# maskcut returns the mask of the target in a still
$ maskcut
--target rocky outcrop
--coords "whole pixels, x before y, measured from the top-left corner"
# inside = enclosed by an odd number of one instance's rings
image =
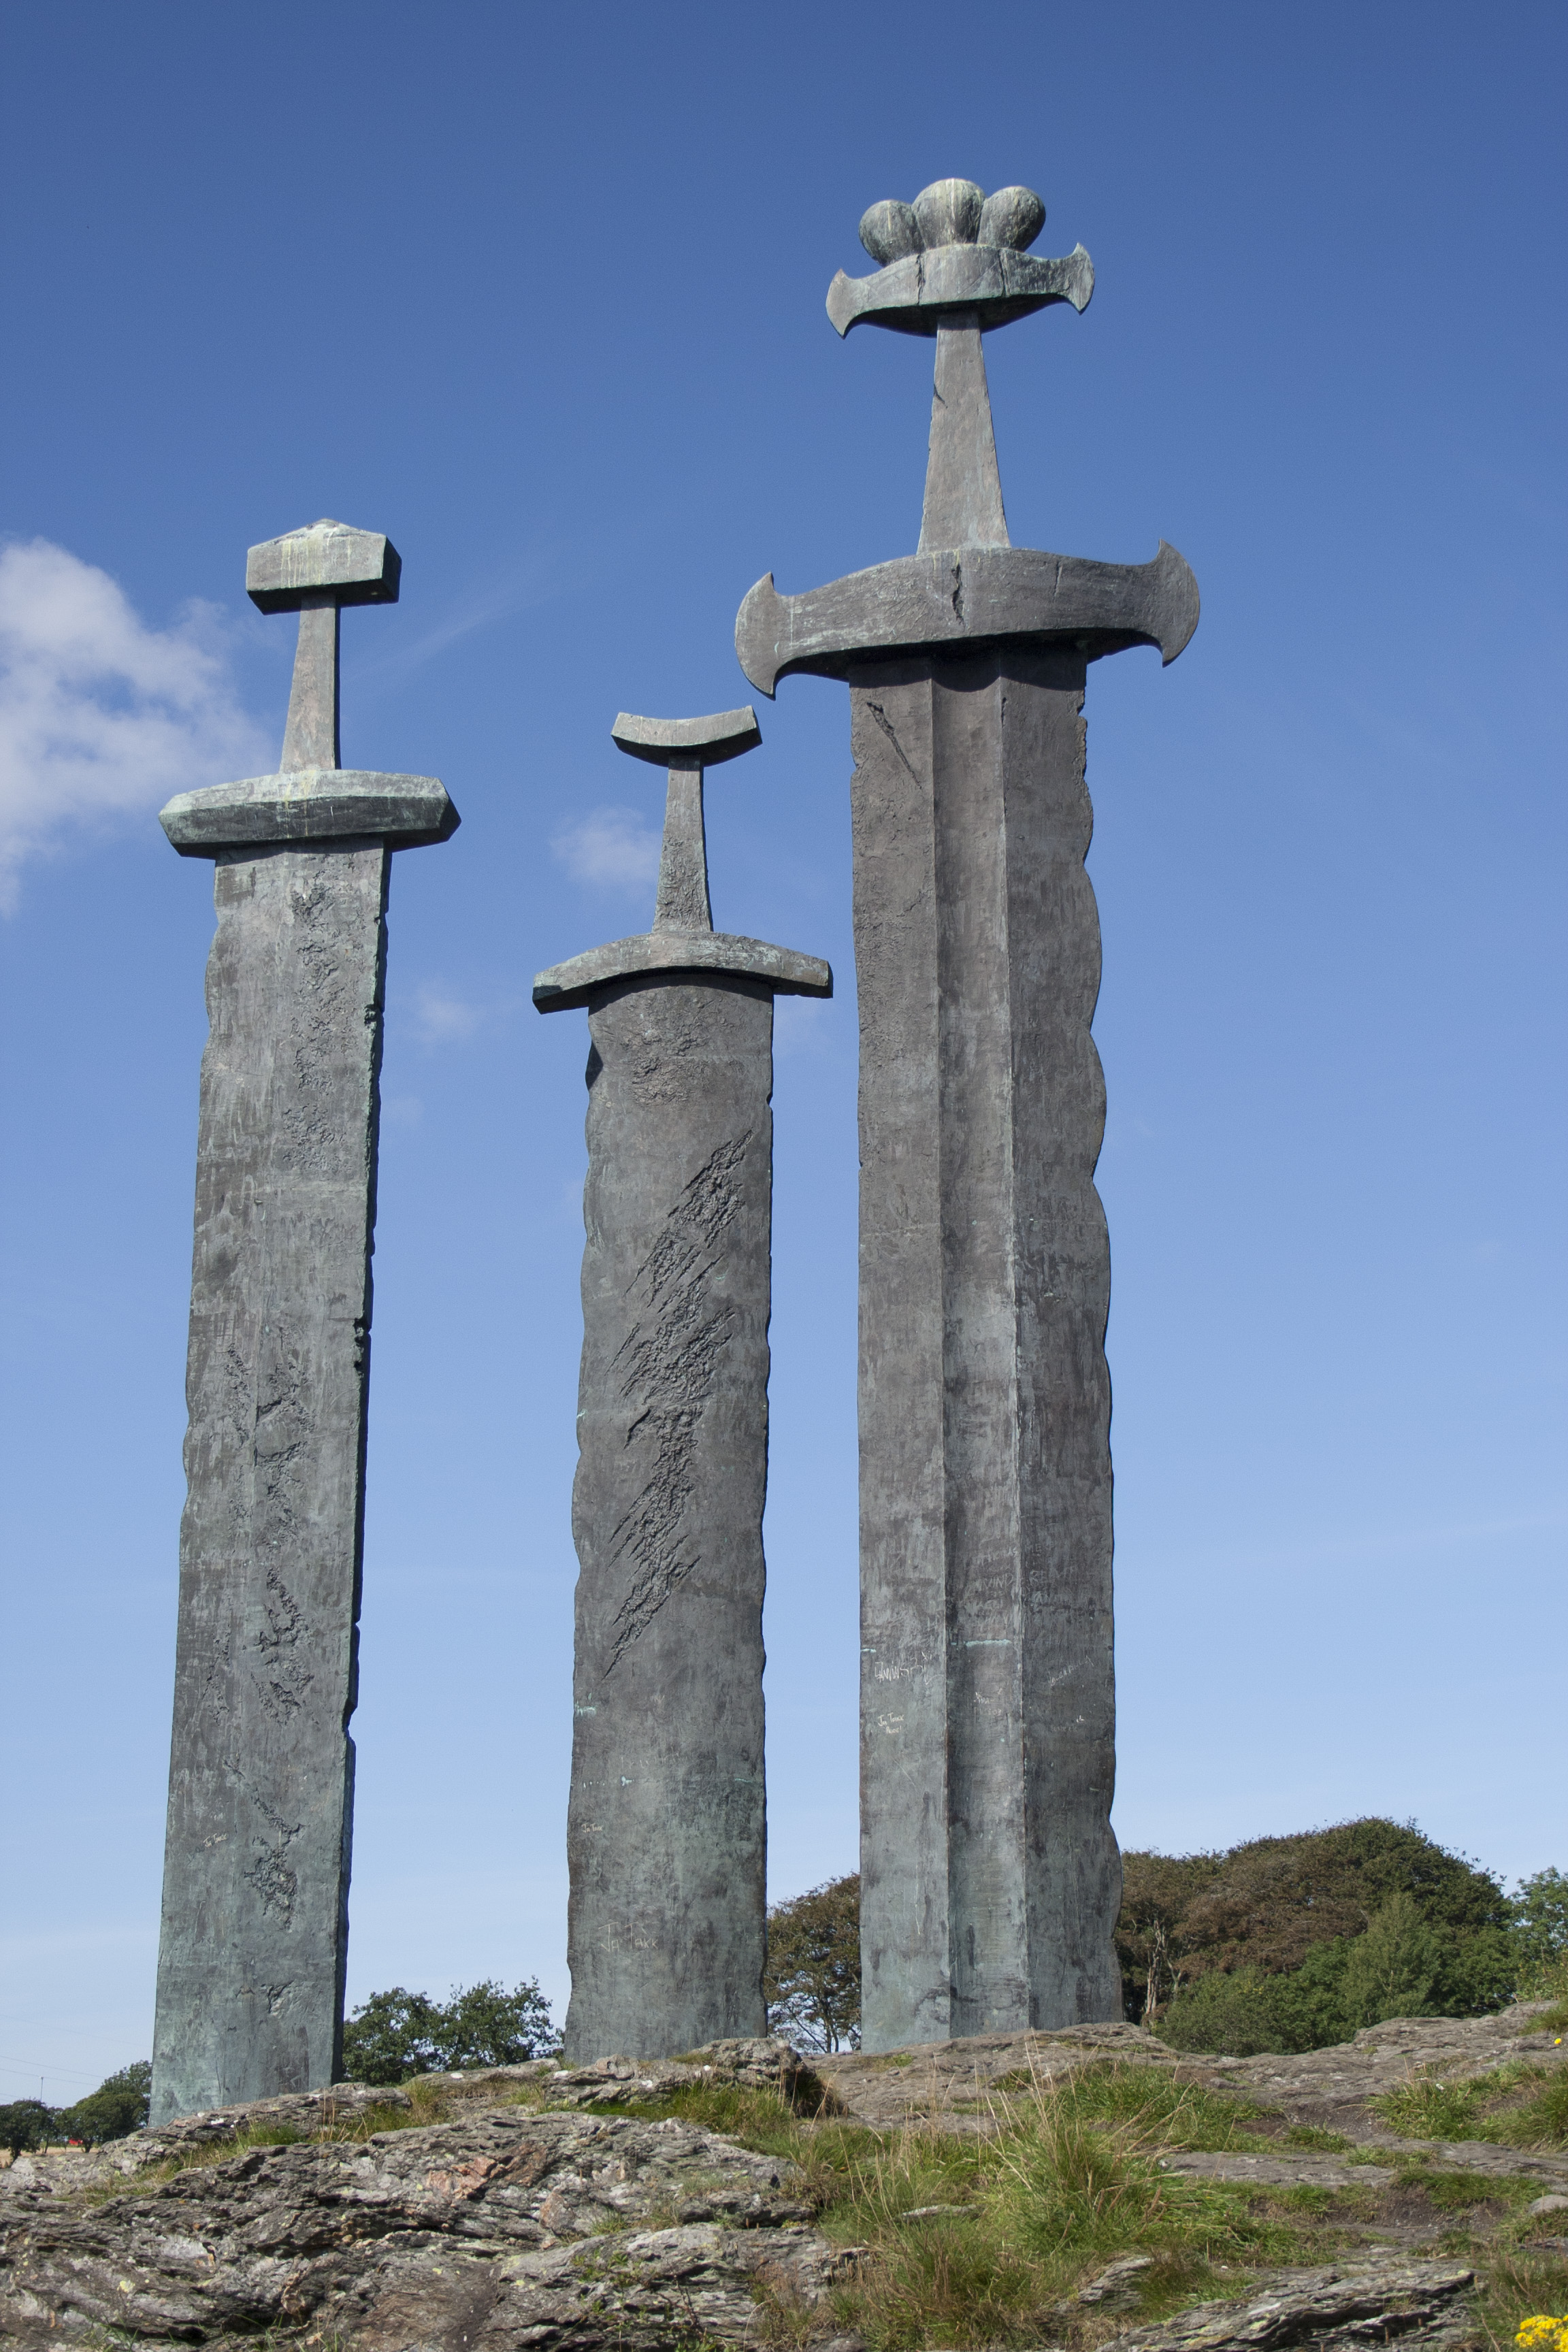
[[[1473,2342],[1475,2332],[1462,2302],[1463,2291],[1474,2283],[1474,2271],[1461,2263],[1392,2257],[1278,2272],[1242,2300],[1199,2305],[1172,2320],[1122,2334],[1104,2352],[1284,2352],[1284,2347],[1309,2342],[1316,2347],[1380,2345],[1402,2338],[1407,2345],[1437,2347]]]
[[[1257,2108],[1218,2152],[1168,2145],[1156,2158],[1170,2173],[1261,2188],[1307,2183],[1335,2193],[1322,2265],[1237,2280],[1237,2300],[1205,2305],[1102,2346],[1110,2315],[1135,2315],[1150,2257],[1129,2248],[1049,2318],[1054,2337],[1113,2352],[1233,2352],[1402,2341],[1444,2352],[1474,2341],[1464,2265],[1436,2260],[1446,2219],[1411,2183],[1437,2171],[1469,2173],[1487,2212],[1513,2176],[1540,2181],[1532,2248],[1568,2245],[1542,2236],[1568,2199],[1568,2153],[1395,2137],[1365,2102],[1419,2072],[1464,2080],[1519,2056],[1539,2065],[1568,2062],[1568,2049],[1521,2009],[1496,2020],[1397,2021],[1304,2058],[1182,2061],[1141,2028],[1114,2025],[931,2045],[884,2057],[843,2055],[806,2063],[776,2040],[732,2042],[653,2064],[621,2057],[571,2069],[552,2061],[426,2079],[397,2092],[353,2085],[191,2117],[96,2152],[21,2158],[0,2177],[0,2339],[26,2345],[253,2350],[258,2336],[302,2352],[687,2352],[698,2342],[750,2346],[782,2335],[821,2352],[864,2352],[835,2333],[833,2289],[878,2250],[835,2248],[815,2225],[808,2181],[784,2163],[681,2117],[647,2114],[693,2085],[773,2091],[805,2118],[847,2114],[881,2129],[924,2118],[942,2129],[989,2132],[1045,2084],[1110,2057],[1247,2095]],[[1345,2136],[1338,2150],[1291,2146],[1291,2125],[1329,2119]],[[915,2206],[894,2221],[963,2230],[967,2205]]]
[[[1519,2058],[1539,2066],[1568,2062],[1568,2041],[1536,2023],[1548,2005],[1534,2002],[1484,2018],[1399,2020],[1364,2029],[1349,2043],[1298,2054],[1237,2058],[1180,2055],[1142,2027],[1119,2022],[1040,2032],[982,2035],[880,2055],[837,2053],[811,2060],[817,2076],[858,2119],[882,2127],[921,2117],[958,2130],[983,2128],[1011,2097],[1106,2059],[1152,2064],[1212,2087],[1243,2091],[1291,2120],[1330,2126],[1349,2137],[1398,2148],[1367,2108],[1368,2099],[1396,2088],[1413,2075],[1435,2071],[1447,2081],[1473,2078]]]
[[[1217,2086],[1240,2088],[1304,2121],[1326,2124],[1352,2137],[1378,2138],[1379,2127],[1365,2108],[1369,2099],[1395,2089],[1412,2075],[1431,2073],[1455,2082],[1473,2078],[1517,2059],[1540,2066],[1568,2061],[1568,2042],[1537,2023],[1550,2004],[1521,2003],[1493,2016],[1470,2019],[1398,2019],[1363,2029],[1348,2043],[1292,2055],[1191,2059],[1184,2064]]]
[[[352,2342],[357,2352],[400,2352],[406,2346],[489,2347],[668,2344],[677,2334],[739,2340],[753,2326],[760,2284],[800,2305],[819,2300],[840,2260],[808,2225],[812,2210],[777,2163],[682,2122],[484,2106],[455,2121],[328,2142],[256,2147],[116,2196],[71,2194],[66,2185],[36,2179],[9,2190],[0,2220],[0,2331],[14,2341],[53,2344],[107,2326],[144,2344],[226,2347],[270,2328]]]
[[[932,2118],[960,2129],[971,2127],[965,2117],[988,2112],[994,2100],[1036,2081],[1045,2083],[1108,2059],[1142,2062],[1173,2069],[1178,2063],[1174,2053],[1153,2034],[1131,2023],[1111,2022],[1048,2032],[982,2034],[953,2041],[921,2044],[889,2054],[843,2053],[812,2057],[814,2073],[847,2112],[862,2122],[883,2128],[920,2118]]]

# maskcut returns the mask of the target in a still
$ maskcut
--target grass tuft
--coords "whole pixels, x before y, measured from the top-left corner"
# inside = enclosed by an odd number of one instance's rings
[[[1568,2069],[1560,2069],[1546,2079],[1534,2095],[1497,2120],[1497,2136],[1507,2144],[1525,2148],[1559,2148],[1568,2146]]]
[[[1481,2276],[1473,2309],[1481,2340],[1489,2352],[1514,2352],[1516,2333],[1522,2319],[1540,2313],[1568,2313],[1568,2262],[1558,2251],[1533,2250],[1527,2245],[1503,2252],[1495,2246],[1474,2249]]]

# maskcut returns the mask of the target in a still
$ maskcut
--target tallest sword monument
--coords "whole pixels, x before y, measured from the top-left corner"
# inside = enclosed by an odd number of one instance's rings
[[[1133,568],[1012,547],[1005,520],[983,354],[984,334],[1055,303],[1084,310],[1094,283],[1089,256],[1031,257],[1046,212],[1033,192],[948,180],[867,213],[859,232],[877,270],[833,280],[827,314],[841,335],[860,321],[935,340],[935,390],[919,551],[804,594],[782,597],[765,577],[742,603],[735,635],[742,670],[764,695],[793,671],[846,680],[852,698],[854,919],[860,1028],[861,1870],[864,2047],[872,2052],[951,2036],[1114,2019],[1121,2008],[1112,1939],[1121,1873],[1109,1819],[1114,1780],[1108,1235],[1093,1178],[1104,1126],[1104,1083],[1090,1032],[1101,961],[1097,910],[1084,865],[1091,831],[1082,714],[1088,663],[1138,644],[1174,659],[1197,625],[1196,583],[1173,548]]]

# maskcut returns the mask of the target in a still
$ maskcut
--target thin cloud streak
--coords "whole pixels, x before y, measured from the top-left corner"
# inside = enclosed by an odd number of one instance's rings
[[[662,834],[643,812],[620,805],[605,805],[591,810],[580,819],[559,827],[552,837],[552,852],[575,881],[621,891],[646,888],[658,880]]]

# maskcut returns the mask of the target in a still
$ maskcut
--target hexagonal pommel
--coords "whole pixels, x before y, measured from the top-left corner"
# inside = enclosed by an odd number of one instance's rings
[[[324,520],[248,550],[246,587],[253,603],[265,613],[300,609],[307,602],[327,594],[340,605],[397,602],[402,561],[385,535],[356,530],[330,520]]]

